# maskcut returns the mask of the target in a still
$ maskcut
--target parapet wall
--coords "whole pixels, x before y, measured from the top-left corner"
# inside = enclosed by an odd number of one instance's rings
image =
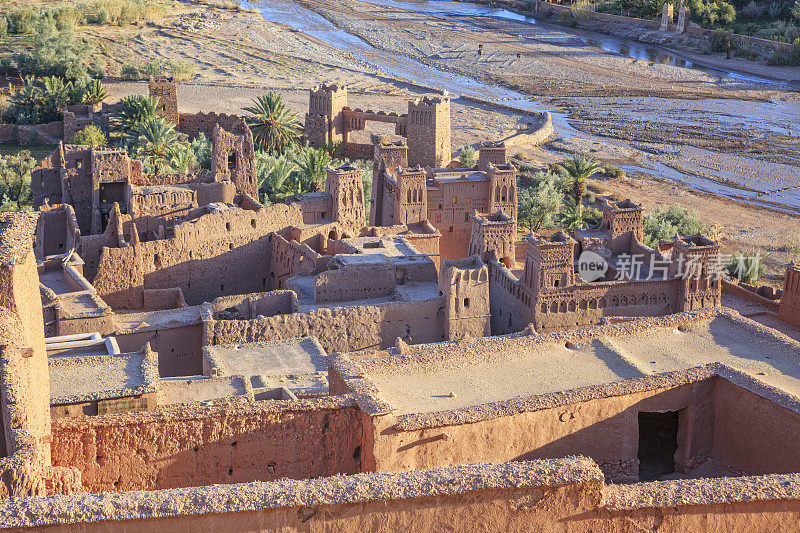
[[[595,463],[581,456],[555,460],[471,465],[397,474],[373,473],[299,481],[293,480],[128,493],[92,494],[34,499],[8,500],[0,503],[3,526],[25,530],[90,533],[129,528],[144,533],[168,531],[258,531],[268,529],[287,531],[369,531],[390,533],[397,531],[434,531],[581,532],[695,531],[727,533],[735,530],[759,533],[795,530],[800,503],[800,474],[740,478],[681,480],[629,485],[605,485]]]
[[[283,478],[303,479],[338,474],[353,474],[360,471],[361,422],[355,405],[349,397],[330,397],[317,400],[286,401],[272,400],[250,403],[230,403],[223,406],[187,408],[131,414],[59,419],[53,420],[52,465],[76,467],[80,473],[84,489],[91,492],[146,490],[273,480]]]
[[[307,313],[286,314],[247,320],[219,320],[208,322],[205,342],[209,344],[235,344],[288,339],[307,336],[316,337],[327,353],[355,351],[371,348],[386,348],[394,345],[396,338],[410,338],[413,343],[442,341],[444,332],[442,302],[440,298],[414,302],[392,302],[379,306],[369,306],[318,308]]]

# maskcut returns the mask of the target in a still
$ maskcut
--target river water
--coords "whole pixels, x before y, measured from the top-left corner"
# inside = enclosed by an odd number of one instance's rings
[[[283,24],[321,41],[348,54],[356,60],[389,75],[412,82],[423,79],[425,85],[446,92],[467,96],[492,103],[502,103],[522,110],[535,112],[550,111],[558,134],[586,140],[599,141],[631,147],[632,143],[590,135],[576,129],[570,124],[568,115],[551,106],[516,91],[426,64],[406,56],[378,49],[359,37],[342,30],[319,14],[290,1],[280,0],[264,0],[254,3],[242,0],[241,4],[247,8],[256,8],[266,20]],[[692,173],[690,164],[669,164],[643,153],[639,160],[641,166],[628,168],[682,182],[691,188],[747,202],[769,205],[790,211],[800,212],[800,170],[794,175],[795,167],[780,166],[781,183],[765,178],[761,184],[753,171],[761,165],[758,161],[737,161],[737,166],[746,163],[740,171],[729,165],[718,171],[726,179],[717,181],[716,176],[708,173]],[[693,106],[722,127],[745,127],[767,134],[796,135],[800,116],[795,105],[781,101],[762,103],[728,100],[723,102],[708,100]],[[625,56],[701,70],[711,74],[767,84],[778,90],[781,82],[703,67],[644,44],[606,36],[579,36],[584,43]],[[370,3],[441,17],[493,17],[536,25],[536,20],[509,11],[472,3],[443,1],[365,0]],[[646,112],[631,112],[631,119],[648,119]],[[775,165],[763,164],[764,173],[775,173]],[[690,127],[694,114],[679,119]],[[730,184],[739,182],[743,185],[742,190]],[[683,147],[693,158],[696,153]],[[744,191],[746,187],[760,192]]]

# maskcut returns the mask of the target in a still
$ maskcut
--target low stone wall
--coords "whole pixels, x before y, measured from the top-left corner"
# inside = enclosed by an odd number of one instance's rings
[[[766,309],[777,313],[779,310],[779,301],[772,300],[764,297],[748,289],[747,287],[723,278],[722,281],[722,290],[723,294],[731,294],[748,300],[758,304],[766,308]]]
[[[80,471],[84,489],[91,492],[145,490],[273,480],[283,478],[303,479],[343,473],[352,474],[360,471],[361,422],[353,400],[347,397],[334,397],[316,400],[284,401],[275,400],[252,403],[231,403],[220,406],[170,409],[142,413],[53,420],[52,462],[54,466],[71,466]]]

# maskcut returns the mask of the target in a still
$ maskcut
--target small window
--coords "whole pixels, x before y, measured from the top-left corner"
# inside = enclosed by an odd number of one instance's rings
[[[467,205],[468,204],[471,204],[471,197],[467,197],[465,201]]]
[[[465,308],[469,308],[470,304],[470,299],[468,298],[464,298],[464,306]]]
[[[449,231],[451,234],[454,230],[454,227],[452,226],[449,227]]]
[[[452,202],[453,204],[457,204],[458,200],[457,196],[455,196],[452,198]]]
[[[554,279],[554,286],[556,287],[560,286],[559,285],[560,280],[556,279],[555,281]]]
[[[252,228],[256,228],[257,224],[256,223],[256,219],[252,218],[254,219],[251,219],[251,224]]]
[[[229,222],[226,222],[226,229],[227,231],[231,231],[231,226]]]

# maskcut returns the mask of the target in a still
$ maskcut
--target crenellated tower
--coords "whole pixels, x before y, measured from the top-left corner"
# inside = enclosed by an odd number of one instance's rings
[[[490,196],[488,204],[488,212],[495,212],[501,211],[510,217],[516,220],[517,214],[516,179],[517,172],[516,168],[510,164],[497,164],[487,163],[487,173],[490,179]]]
[[[160,108],[158,114],[172,124],[177,125],[180,117],[178,109],[177,92],[176,82],[172,76],[158,76],[154,77],[150,77],[148,81],[149,97],[159,97]]]
[[[677,307],[673,312],[682,312],[707,307],[719,307],[721,302],[721,269],[720,244],[700,234],[689,236],[673,236],[672,256],[669,268],[670,277],[679,279]]]
[[[365,223],[364,198],[361,169],[350,165],[345,165],[336,168],[327,167],[326,191],[332,195],[332,218],[337,222],[357,235]]]
[[[485,262],[496,259],[503,263],[507,268],[513,268],[515,260],[516,221],[502,212],[483,214],[474,212],[471,216],[472,226],[468,255],[478,255]]]
[[[453,340],[467,336],[476,338],[491,335],[490,320],[489,279],[488,268],[477,255],[469,258],[454,260],[444,260],[439,277],[439,290],[444,299],[444,312],[445,334],[446,340]]]
[[[407,140],[408,145],[409,165],[436,168],[444,167],[450,163],[452,154],[450,122],[450,99],[445,97],[435,97],[431,98],[427,97],[408,102]]]
[[[634,239],[641,243],[643,239],[643,220],[642,205],[627,199],[620,201],[604,201],[602,206],[603,212],[600,229],[609,231],[609,243],[611,250],[614,254],[625,253],[630,253]]]
[[[317,148],[325,147],[329,143],[347,142],[347,138],[344,120],[343,110],[347,105],[347,88],[343,86],[322,84],[310,91],[309,110],[305,117],[305,133],[310,146]]]
[[[427,190],[426,186],[427,176],[425,170],[418,166],[414,168],[398,168],[396,176],[397,187],[396,185],[394,208],[394,224],[412,224],[419,223],[425,220],[427,216]]]
[[[387,220],[392,213],[385,212],[384,177],[387,170],[393,172],[398,168],[408,166],[408,147],[403,140],[391,143],[375,143],[373,171],[370,214],[369,224],[375,226],[391,225]]]

